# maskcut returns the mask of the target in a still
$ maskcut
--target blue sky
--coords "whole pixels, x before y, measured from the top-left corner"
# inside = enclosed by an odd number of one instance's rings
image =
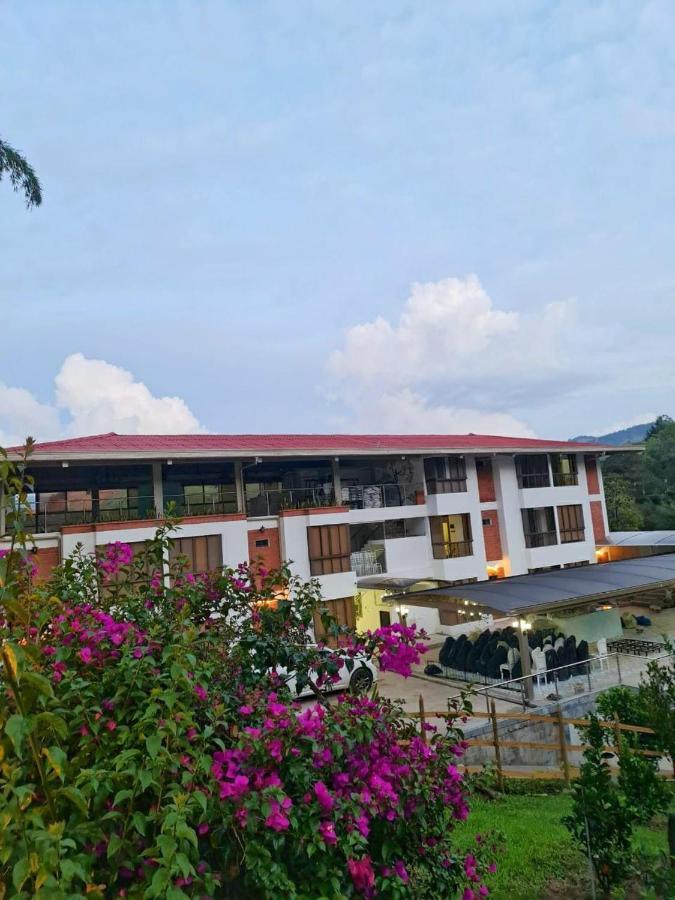
[[[335,429],[516,432],[565,437],[674,412],[675,244],[675,7],[669,2],[483,0],[406,2],[99,2],[10,3],[0,9],[0,136],[28,155],[44,184],[44,205],[28,212],[6,182],[0,184],[0,303],[4,316],[0,371],[0,439],[13,439],[29,430],[41,437],[97,430],[326,431]]]

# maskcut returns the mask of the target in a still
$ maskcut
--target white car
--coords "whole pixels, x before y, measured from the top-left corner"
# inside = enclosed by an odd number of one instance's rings
[[[322,655],[329,656],[338,655],[343,661],[338,673],[339,680],[331,685],[328,689],[334,691],[348,689],[354,693],[363,693],[368,690],[378,678],[378,670],[372,661],[362,654],[356,654],[353,658],[343,652],[327,648],[320,651]],[[285,667],[276,667],[276,673],[286,681],[292,693],[296,694],[296,676],[294,672],[288,673]],[[311,686],[305,686],[298,694],[300,698],[315,696]],[[350,658],[354,664],[350,671],[346,664]],[[312,681],[316,682],[317,674],[310,675]]]

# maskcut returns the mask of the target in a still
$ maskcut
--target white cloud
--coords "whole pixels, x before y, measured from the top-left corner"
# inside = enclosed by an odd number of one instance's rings
[[[527,425],[507,413],[491,412],[441,405],[432,405],[421,395],[405,388],[401,390],[380,394],[368,400],[364,397],[352,405],[349,418],[343,423],[346,429],[360,433],[416,433],[460,434],[471,433],[531,437],[535,435]]]
[[[53,404],[41,403],[26,389],[0,385],[0,441],[6,445],[20,443],[30,434],[39,441],[62,436],[75,436],[112,431],[123,433],[193,433],[205,430],[180,397],[155,397],[144,383],[136,380],[129,371],[104,361],[86,358],[81,352],[67,357],[55,378],[55,400]]]
[[[331,354],[327,371],[337,384],[337,392],[353,426],[367,430],[484,431],[524,435],[532,433],[528,426],[509,413],[509,408],[551,401],[556,395],[573,389],[582,377],[568,341],[575,310],[573,301],[548,303],[531,314],[498,309],[475,275],[464,278],[448,278],[434,283],[414,284],[397,321],[381,317],[346,330],[343,347]]]

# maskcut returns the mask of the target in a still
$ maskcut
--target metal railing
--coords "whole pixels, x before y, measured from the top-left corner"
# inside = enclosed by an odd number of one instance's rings
[[[322,488],[309,488],[275,489],[261,491],[256,495],[247,497],[246,503],[248,515],[253,517],[277,515],[280,510],[289,509],[317,508],[335,505],[335,496],[333,491]]]
[[[557,544],[557,535],[555,531],[549,531],[545,532],[541,532],[525,533],[525,544],[527,548],[536,548],[555,545]]]
[[[439,494],[465,492],[467,491],[467,479],[465,475],[463,477],[440,479],[441,478],[432,479],[426,478],[427,489],[429,494]]]
[[[585,540],[585,528],[572,528],[570,529],[560,529],[560,543],[566,543],[581,542]]]
[[[29,519],[27,523],[27,530],[33,533],[44,533],[56,531],[65,526],[101,523],[114,523],[158,518],[158,514],[153,495],[142,495],[127,499],[98,501],[94,499],[79,501],[79,508],[60,509],[38,508]],[[164,494],[164,512],[171,508],[173,514],[180,517],[204,515],[220,515],[238,512],[236,492],[222,492],[219,498],[204,498],[200,500],[194,500],[181,493]]]
[[[432,542],[433,552],[434,559],[448,559],[473,556],[473,540],[465,541],[447,542],[443,541],[439,542]]]
[[[574,486],[578,485],[578,476],[576,472],[569,473],[557,472],[553,472],[553,486]]]
[[[522,474],[518,474],[518,484],[521,489],[546,487],[550,487],[550,480],[548,472],[544,473]]]
[[[424,485],[420,483],[387,483],[385,484],[370,484],[343,486],[341,490],[342,503],[353,509],[369,509],[413,505],[425,502]]]

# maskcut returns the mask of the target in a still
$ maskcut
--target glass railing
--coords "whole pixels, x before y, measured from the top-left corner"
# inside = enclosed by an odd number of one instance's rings
[[[425,500],[424,487],[422,483],[388,483],[386,484],[370,484],[342,486],[341,491],[341,503],[353,509],[371,509],[423,504]]]
[[[153,495],[134,497],[132,502],[122,499],[118,502],[107,500],[97,508],[96,501],[85,501],[79,508],[59,509],[38,507],[28,519],[27,530],[33,533],[43,533],[54,532],[65,526],[84,525],[98,523],[115,523],[158,518]],[[236,492],[224,492],[217,498],[192,499],[181,494],[164,494],[164,512],[180,517],[229,514],[238,512]]]
[[[467,480],[465,476],[460,478],[440,479],[427,479],[427,489],[429,494],[439,494],[465,492],[467,491]]]
[[[262,490],[256,495],[247,497],[246,503],[248,515],[254,517],[277,515],[281,510],[290,509],[315,508],[326,507],[335,505],[335,496],[333,492],[320,488]]]
[[[521,474],[518,475],[518,484],[521,489],[534,488],[549,487],[551,483],[549,478],[549,474],[547,473]]]
[[[553,471],[553,486],[574,486],[578,485],[578,477],[576,472],[568,473]]]

